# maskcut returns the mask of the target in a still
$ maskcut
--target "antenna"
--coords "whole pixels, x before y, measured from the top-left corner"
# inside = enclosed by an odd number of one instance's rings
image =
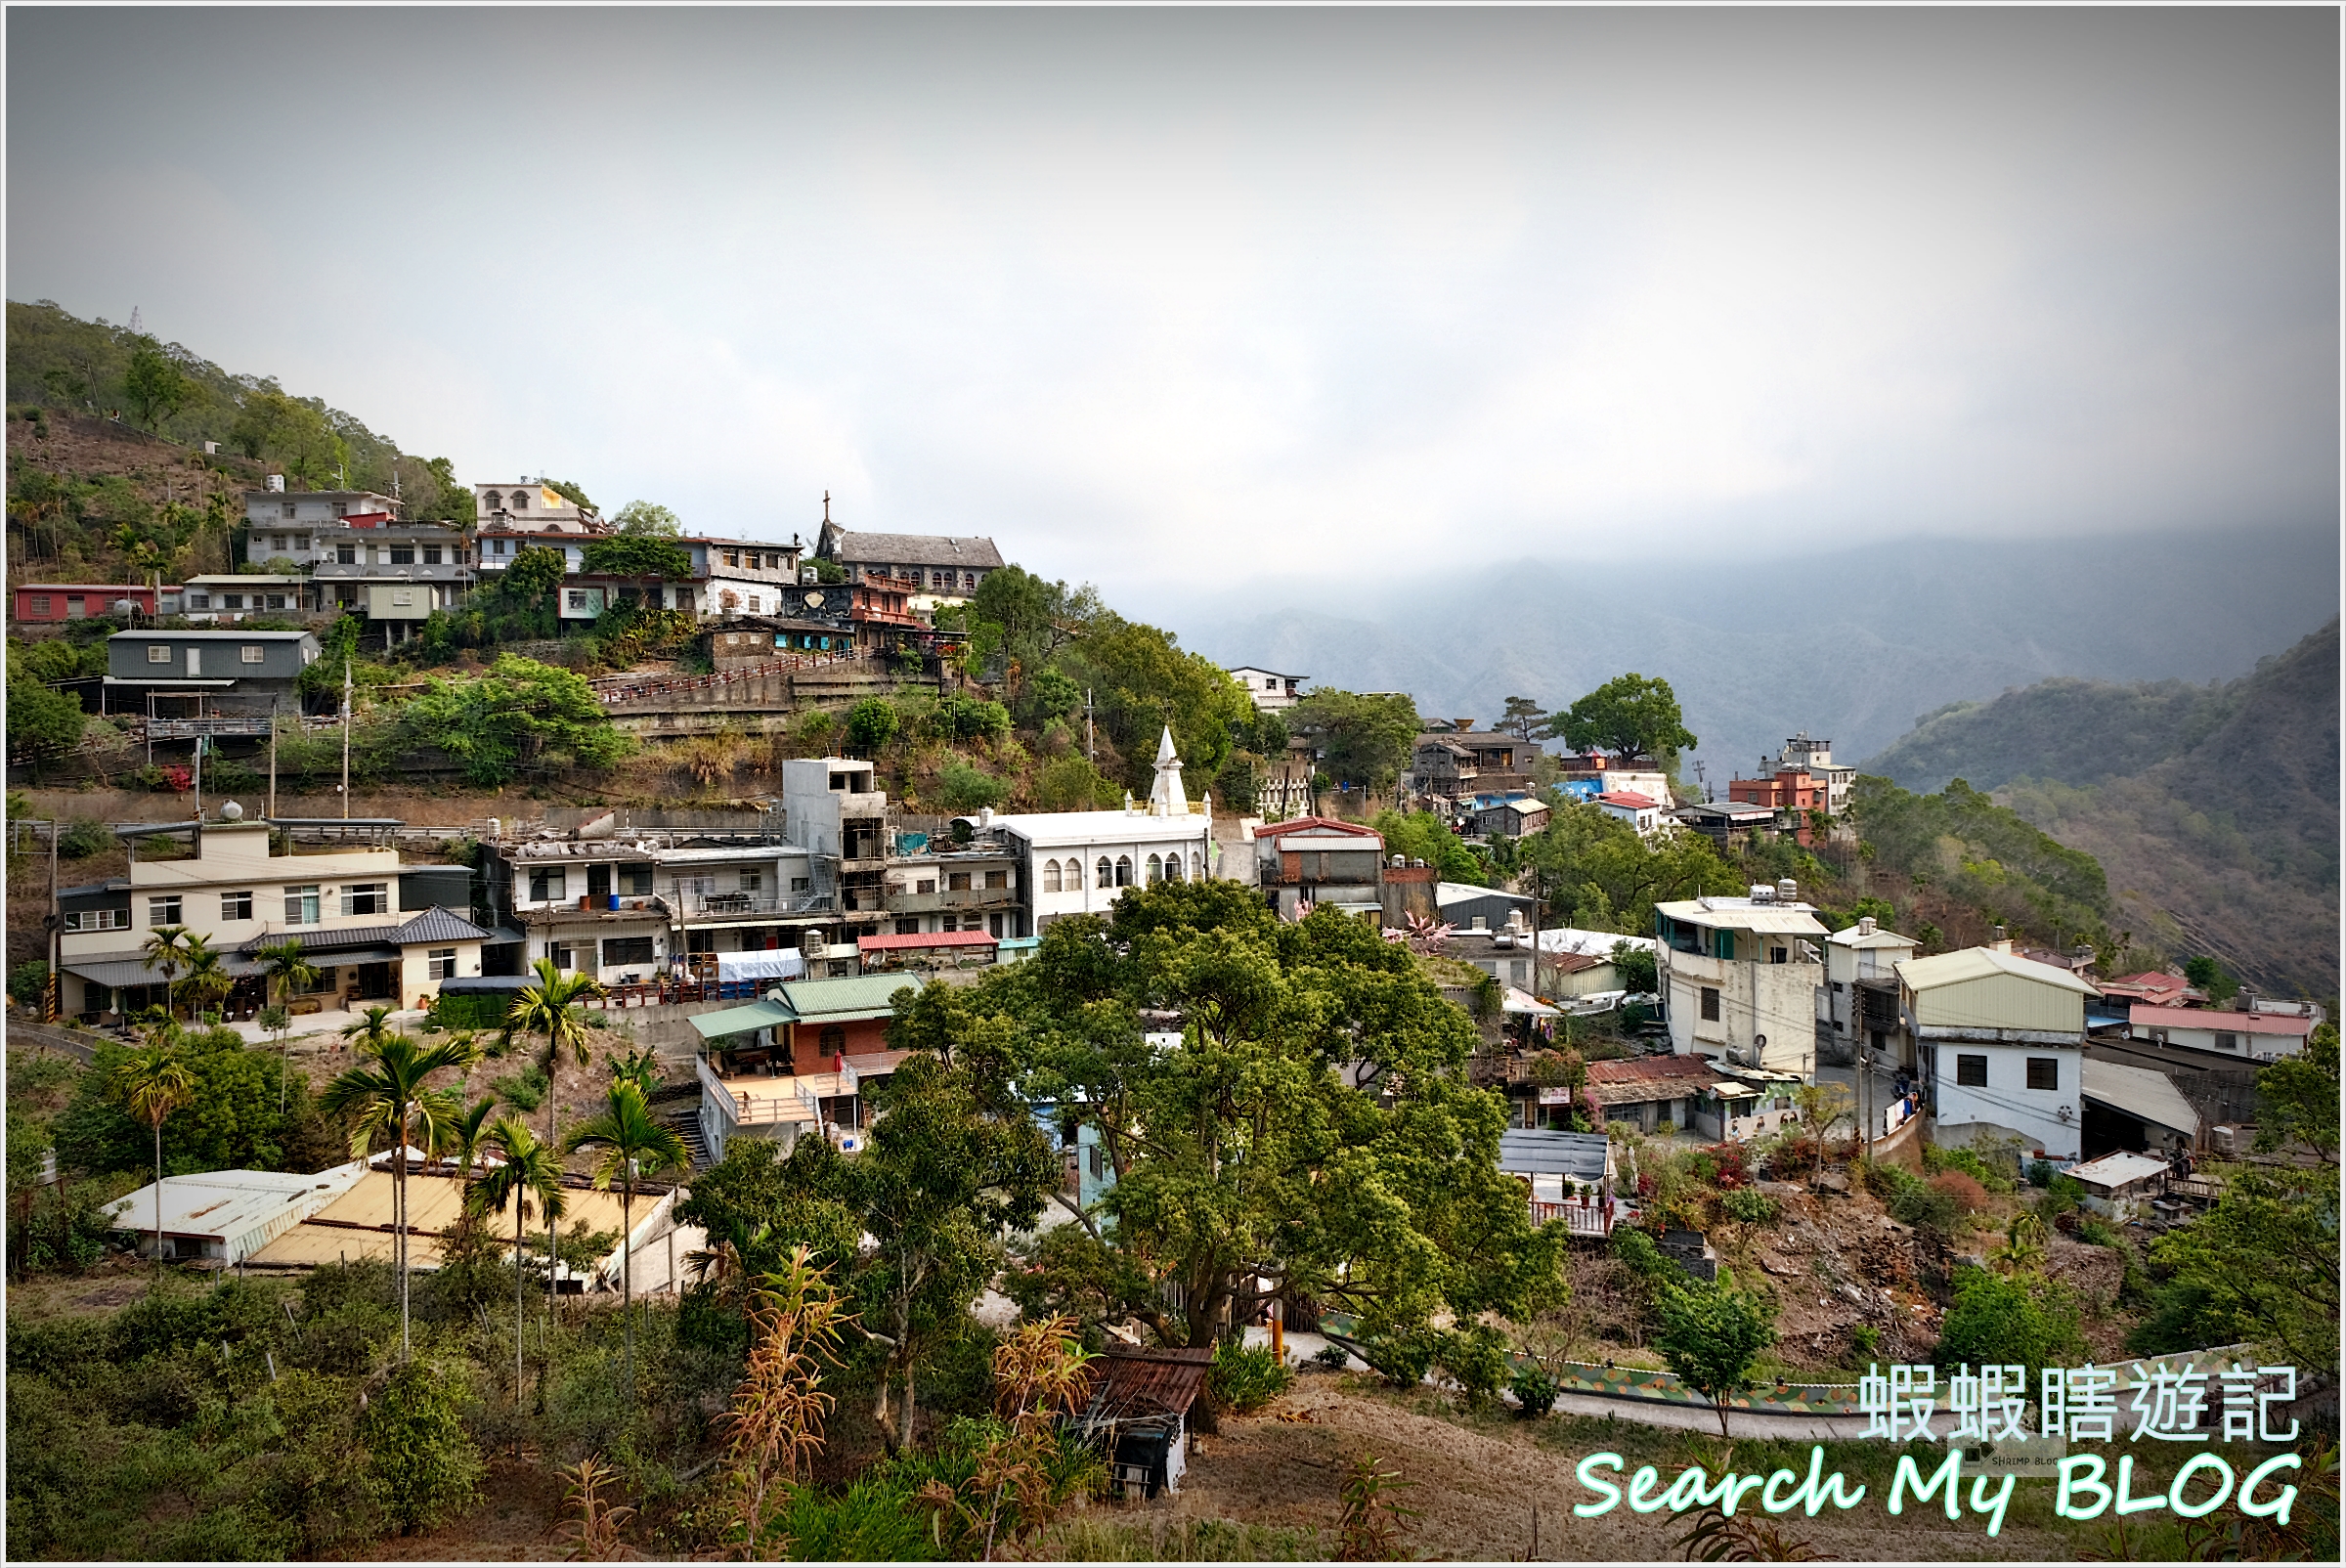
[[[1092,688],[1086,687],[1084,710],[1086,724],[1086,739],[1085,743],[1087,760],[1096,762],[1096,749],[1094,737],[1093,716],[1094,710]]]
[[[135,304],[128,326],[128,331],[135,336],[143,333],[142,316],[139,307]]]

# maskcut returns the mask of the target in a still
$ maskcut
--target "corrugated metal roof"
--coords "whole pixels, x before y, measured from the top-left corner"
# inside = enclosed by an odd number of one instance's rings
[[[2198,1114],[2166,1074],[2150,1069],[2087,1058],[2083,1065],[2081,1095],[2131,1115],[2196,1137],[2200,1126]]]
[[[1657,903],[1658,912],[1686,923],[1710,929],[1746,930],[1758,933],[1824,936],[1830,935],[1809,906],[1799,904],[1757,903],[1747,898],[1712,898]]]
[[[1194,1403],[1210,1369],[1213,1353],[1210,1348],[1184,1348],[1165,1350],[1131,1350],[1109,1346],[1095,1364],[1095,1382],[1086,1417],[1090,1419],[1128,1419],[1162,1415],[1185,1415]]]
[[[796,1017],[790,1009],[772,1001],[760,1001],[754,1004],[693,1016],[689,1021],[703,1039],[712,1039],[788,1024]]]
[[[1584,1181],[1600,1181],[1605,1173],[1608,1141],[1604,1135],[1548,1129],[1508,1129],[1501,1132],[1498,1167],[1506,1173],[1528,1175],[1562,1174]]]
[[[99,984],[117,987],[163,983],[165,977],[141,956],[105,959],[65,959],[61,966],[64,971]],[[244,978],[260,974],[263,966],[254,959],[224,955],[221,964],[223,972],[234,978]],[[185,970],[183,966],[173,980],[184,979]]]
[[[2099,994],[2097,988],[2068,971],[1983,946],[1930,957],[1900,961],[1895,967],[1902,981],[1910,988],[1919,991],[1943,985],[1979,980],[1995,975],[2008,975],[2092,996]]]
[[[2309,1035],[2314,1021],[2308,1017],[2284,1014],[2256,1014],[2139,1004],[2129,1007],[2129,1027],[2158,1027],[2300,1036]]]
[[[2089,1185],[2112,1189],[2138,1181],[2166,1174],[2170,1168],[2165,1160],[2145,1154],[2128,1152],[2117,1152],[2070,1168],[2067,1174]]]
[[[893,1012],[891,999],[897,990],[918,987],[918,981],[898,972],[838,979],[786,981],[780,987],[785,1002],[801,1022],[817,1019],[847,1020],[890,1016]]]

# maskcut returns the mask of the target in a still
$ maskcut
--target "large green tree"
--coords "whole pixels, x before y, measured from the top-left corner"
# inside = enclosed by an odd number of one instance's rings
[[[1629,673],[1606,682],[1549,719],[1547,733],[1561,738],[1578,751],[1597,750],[1619,756],[1648,756],[1669,763],[1676,753],[1694,748],[1699,741],[1684,725],[1677,698],[1666,679]]]
[[[1251,719],[1252,709],[1241,686],[1215,663],[1180,648],[1172,633],[1103,611],[1059,657],[1059,668],[1093,695],[1096,721],[1123,761],[1123,781],[1138,794],[1147,791],[1159,736],[1169,724],[1185,766],[1185,786],[1195,794],[1197,784],[1217,776],[1233,746],[1234,729]]]
[[[613,521],[623,535],[673,538],[680,535],[680,523],[675,513],[666,506],[645,500],[634,500],[627,503],[615,514]],[[573,496],[583,506],[587,504],[581,496]]]
[[[565,1142],[567,1153],[588,1148],[598,1152],[590,1173],[595,1187],[605,1192],[618,1183],[623,1193],[622,1289],[625,1324],[625,1387],[631,1400],[634,1386],[634,1324],[631,1295],[631,1210],[638,1178],[666,1176],[689,1165],[689,1155],[678,1133],[652,1113],[639,1081],[622,1076],[609,1086],[604,1111],[576,1127]]]
[[[78,746],[86,729],[87,716],[80,702],[73,696],[28,678],[17,678],[8,682],[6,722],[9,750],[13,755],[36,759],[60,756]]]
[[[1358,694],[1323,686],[1312,691],[1285,715],[1288,731],[1309,738],[1321,755],[1319,766],[1341,784],[1378,794],[1390,788],[1410,762],[1414,741],[1423,726],[1413,701],[1402,694]]]
[[[401,716],[403,726],[414,739],[440,748],[464,765],[469,782],[492,788],[512,779],[523,764],[544,758],[562,759],[582,767],[607,766],[633,751],[633,739],[614,727],[590,685],[576,673],[508,654],[500,657],[485,676],[431,680]]]
[[[202,386],[188,375],[177,361],[151,337],[139,339],[131,354],[124,377],[124,396],[138,422],[152,428],[201,397]]]
[[[1650,934],[1656,902],[1741,892],[1747,884],[1737,871],[1719,859],[1707,837],[1680,831],[1642,839],[1631,826],[1595,806],[1557,798],[1547,826],[1517,844],[1518,860],[1526,872],[1518,884],[1541,896],[1543,916],[1585,929]]]
[[[1028,1099],[1055,1107],[1064,1128],[1092,1126],[1115,1184],[1038,1253],[1042,1274],[1012,1277],[1034,1309],[1137,1316],[1167,1343],[1204,1345],[1266,1299],[1315,1298],[1359,1315],[1370,1328],[1421,1326],[1434,1312],[1530,1314],[1563,1298],[1561,1227],[1534,1228],[1519,1184],[1497,1169],[1503,1102],[1464,1084],[1459,1069],[1476,1032],[1407,952],[1362,923],[1323,909],[1299,924],[1278,921],[1247,889],[1211,881],[1131,890],[1109,918],[1064,918],[1047,932],[1036,959],[966,988],[930,987],[899,1014],[898,1043],[1014,1063]],[[1143,1010],[1178,1014],[1181,1040],[1169,1048],[1149,1040]]]
[[[2297,1366],[2334,1374],[2338,1369],[2339,1030],[2333,1023],[2316,1027],[2302,1056],[2274,1063],[2259,1071],[2259,1150],[2268,1159],[2217,1167],[2225,1191],[2213,1208],[2191,1225],[2167,1233],[2153,1243],[2152,1257],[2180,1285],[2201,1292],[2203,1320],[2229,1325],[2231,1331],[2265,1345]]]

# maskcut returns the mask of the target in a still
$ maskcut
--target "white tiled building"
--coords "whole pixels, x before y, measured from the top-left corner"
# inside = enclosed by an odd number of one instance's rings
[[[1124,888],[1161,881],[1190,881],[1220,875],[1219,852],[1212,833],[1211,800],[1189,801],[1181,783],[1182,767],[1168,727],[1162,735],[1151,796],[1120,810],[996,814],[988,812],[971,820],[975,827],[996,831],[1021,860],[1031,899],[1019,936],[1039,935],[1052,921],[1071,913],[1107,913]]]
[[[2006,942],[1897,963],[1901,1013],[1917,1046],[1919,1070],[1930,1089],[1937,1142],[1959,1145],[1983,1132],[2017,1134],[2025,1148],[2059,1163],[2076,1160],[2082,1149],[2081,1090],[2086,999],[2098,994],[2094,985],[2068,971],[2017,956]]]
[[[1775,890],[1755,885],[1749,896],[1714,896],[1656,904],[1658,980],[1664,995],[1673,1052],[1722,1057],[1728,1064],[1814,1076],[1818,992],[1825,980],[1818,943],[1828,935],[1813,907],[1798,900],[1797,887],[1781,883]]]

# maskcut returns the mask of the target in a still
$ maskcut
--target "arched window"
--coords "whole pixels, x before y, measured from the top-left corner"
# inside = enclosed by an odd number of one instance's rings
[[[1182,856],[1179,851],[1166,854],[1164,864],[1164,880],[1177,883],[1183,880]]]
[[[1120,888],[1132,885],[1134,866],[1130,856],[1121,855],[1115,859],[1113,885]]]
[[[526,492],[516,490],[510,498],[510,507],[515,510],[526,509],[527,502]]]
[[[485,509],[493,512],[500,508],[502,504],[502,499],[500,492],[494,490],[483,494],[482,504]]]
[[[1163,881],[1163,862],[1161,856],[1152,852],[1148,856],[1144,886],[1157,883]]]
[[[1107,889],[1116,885],[1112,864],[1105,855],[1097,861],[1095,887],[1102,889]]]
[[[1192,853],[1192,880],[1204,880],[1204,875],[1203,857],[1199,854]]]
[[[1046,861],[1042,874],[1043,892],[1056,893],[1062,891],[1061,880],[1062,876],[1060,862],[1054,859]]]

